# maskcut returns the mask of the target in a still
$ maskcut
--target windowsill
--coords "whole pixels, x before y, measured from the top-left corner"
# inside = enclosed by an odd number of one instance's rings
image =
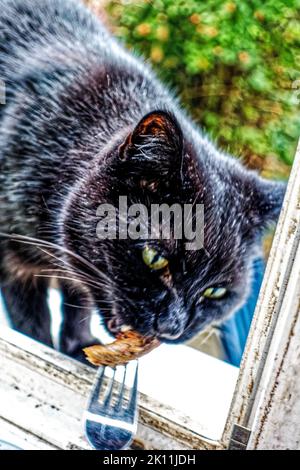
[[[221,439],[234,391],[239,370],[234,367],[194,349],[183,345],[177,346],[163,345],[140,360],[139,374],[140,408],[140,420],[144,426],[152,428],[157,432],[176,437],[182,430],[183,434],[182,440],[191,439],[190,432],[194,435],[195,440],[203,438],[208,442],[215,443]],[[3,388],[10,387],[9,381],[13,378],[7,377],[8,383],[2,381],[0,385],[0,416],[13,423],[17,419],[6,414],[8,406],[5,400],[14,401],[13,407],[19,409],[19,422],[15,423],[24,428],[27,405],[30,406],[30,399],[20,395],[25,393],[30,394],[30,386],[27,382],[24,372],[26,365],[23,358],[31,354],[44,360],[52,362],[54,368],[59,363],[63,364],[66,373],[70,368],[70,379],[76,368],[74,384],[67,384],[77,392],[76,383],[78,376],[87,381],[88,387],[81,405],[78,404],[78,409],[72,411],[80,418],[94,373],[92,369],[80,365],[56,352],[45,347],[5,327],[0,336],[3,344],[5,340],[12,346],[16,360],[15,365],[9,352],[10,369],[16,368],[16,374],[19,369],[21,360],[22,367],[19,380],[22,386],[20,391],[10,390],[10,399]],[[49,378],[43,377],[45,371],[34,368],[32,364],[36,364],[35,358],[30,366],[29,360],[28,367],[42,375],[38,378],[35,373],[34,380],[39,380],[48,382]],[[63,396],[52,397],[47,398],[53,401],[52,406],[56,406],[56,400],[65,401]],[[44,420],[49,419],[49,409],[44,407]],[[31,411],[36,414],[40,412],[39,407]],[[35,435],[42,438],[37,429],[34,430]],[[0,437],[4,438],[1,434],[1,421],[0,424]],[[51,377],[56,375],[52,370]],[[39,367],[45,368],[41,362]],[[10,374],[15,375],[11,369]],[[21,416],[24,409],[24,417]],[[59,424],[59,414],[57,418]]]

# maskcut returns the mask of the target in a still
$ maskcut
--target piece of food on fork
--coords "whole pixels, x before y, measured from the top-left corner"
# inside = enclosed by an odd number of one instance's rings
[[[132,330],[128,330],[118,334],[116,341],[107,345],[97,345],[88,347],[83,350],[89,362],[96,366],[107,366],[114,367],[118,365],[123,365],[133,360],[137,359],[151,351],[160,345],[160,342],[154,337],[146,337]]]

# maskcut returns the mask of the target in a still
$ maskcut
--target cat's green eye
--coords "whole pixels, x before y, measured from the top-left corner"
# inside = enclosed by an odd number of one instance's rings
[[[143,250],[142,255],[144,263],[150,268],[154,270],[160,270],[165,268],[168,264],[168,260],[164,257],[160,255],[158,251],[150,247],[146,246]]]
[[[224,298],[227,293],[227,289],[222,287],[210,287],[204,291],[203,296],[208,299],[214,299],[219,300],[223,298]]]

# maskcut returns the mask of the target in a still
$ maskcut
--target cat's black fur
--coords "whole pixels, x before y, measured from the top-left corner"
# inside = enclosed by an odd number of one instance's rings
[[[0,247],[0,280],[5,301],[14,327],[51,346],[49,313],[46,301],[48,279],[37,276],[52,274],[49,270],[55,269],[64,297],[64,318],[61,343],[61,350],[74,355],[81,347],[94,341],[88,330],[88,315],[93,305],[98,307],[108,328],[115,332],[126,323],[144,334],[156,334],[165,340],[182,341],[187,340],[209,323],[219,321],[237,309],[246,299],[251,275],[251,261],[259,245],[262,232],[266,225],[278,217],[284,193],[284,185],[265,181],[216,149],[180,109],[175,99],[141,60],[128,53],[108,33],[96,18],[77,0],[0,0],[0,78],[6,82],[7,102],[0,109],[0,232],[45,240],[39,248],[27,238],[28,244],[2,235]],[[96,209],[103,201],[117,204],[119,195],[127,195],[129,202],[203,203],[205,211],[205,249],[186,252],[184,244],[170,240],[153,243],[162,254],[169,259],[169,274],[151,271],[143,262],[141,252],[143,245],[141,241],[123,240],[100,241],[96,236]],[[209,300],[202,297],[203,290],[212,286],[226,286],[228,295],[221,300]],[[80,278],[81,284],[59,278]],[[56,250],[50,243],[60,245]]]

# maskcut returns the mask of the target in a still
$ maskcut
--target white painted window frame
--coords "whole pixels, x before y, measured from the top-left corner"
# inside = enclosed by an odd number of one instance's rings
[[[299,141],[280,217],[278,222],[259,297],[244,353],[239,376],[222,442],[225,446],[229,445],[234,424],[248,429],[251,433],[247,449],[300,449],[300,377],[299,373],[300,329],[299,322],[300,300],[300,141]]]
[[[299,145],[290,177],[285,199],[268,262],[262,287],[247,343],[224,433],[220,440],[214,441],[204,438],[192,425],[193,418],[189,419],[167,406],[154,400],[149,396],[140,396],[140,422],[135,446],[163,449],[215,449],[231,447],[252,449],[261,448],[299,448],[300,422],[300,377],[297,371],[300,354],[300,322],[299,318],[300,294],[300,149]],[[9,437],[22,448],[45,449],[89,449],[88,445],[84,438],[81,425],[81,416],[94,376],[94,371],[65,357],[58,353],[12,331],[3,329],[0,333],[0,373],[3,379],[0,386],[0,431],[4,429]],[[237,432],[232,435],[233,428]]]

